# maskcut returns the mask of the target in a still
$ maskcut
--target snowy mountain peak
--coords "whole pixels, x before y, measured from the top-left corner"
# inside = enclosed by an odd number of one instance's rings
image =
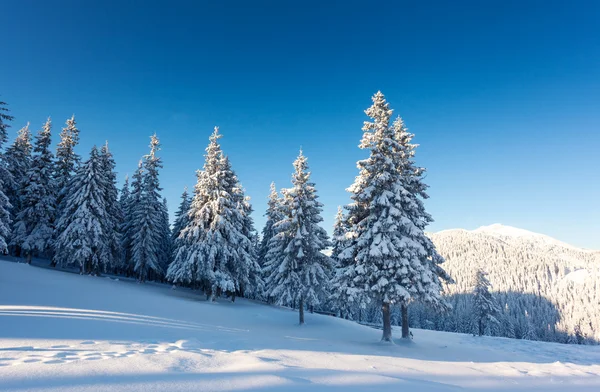
[[[491,225],[486,226],[482,226],[472,231],[477,233],[494,234],[509,237],[540,237],[545,235],[532,232],[522,229],[500,224],[496,223]]]

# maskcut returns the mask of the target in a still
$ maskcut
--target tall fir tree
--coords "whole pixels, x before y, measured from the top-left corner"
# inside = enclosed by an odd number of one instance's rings
[[[405,196],[409,199],[408,203],[412,207],[406,210],[413,223],[419,230],[424,231],[427,225],[433,222],[433,218],[425,210],[424,201],[430,197],[427,193],[428,186],[422,181],[426,170],[416,165],[414,158],[418,145],[412,143],[414,135],[408,131],[401,117],[397,117],[393,124],[396,153],[398,160],[398,170],[403,179],[404,186],[406,190]],[[442,281],[449,283],[454,283],[453,279],[441,266],[444,260],[429,237],[425,235],[416,236],[425,251],[421,259],[426,268],[432,272],[430,281],[423,280],[423,285],[418,287],[420,291],[420,300],[429,304],[440,310],[446,310],[452,307],[439,294],[442,290]],[[408,336],[409,332],[408,327],[408,303],[401,303],[401,312],[403,336]]]
[[[324,229],[320,227],[322,206],[318,199],[314,183],[310,181],[310,174],[306,158],[301,151],[294,163],[295,172],[292,177],[292,183],[293,187],[285,191],[283,204],[284,216],[275,226],[278,232],[269,243],[269,249],[266,262],[268,297],[274,298],[277,304],[298,303],[299,313],[299,323],[304,325],[304,305],[312,307],[320,304],[322,300],[326,298],[332,265],[330,258],[322,252],[329,246],[328,238]]]
[[[473,292],[473,301],[475,321],[476,321],[478,334],[481,336],[485,334],[486,328],[490,323],[497,324],[498,322],[497,316],[502,312],[493,297],[490,291],[491,285],[487,277],[487,273],[480,269],[476,271]]]
[[[244,232],[244,211],[239,204],[244,194],[239,192],[237,179],[222,151],[219,142],[221,135],[216,126],[206,150],[203,170],[197,172],[197,183],[194,190],[194,195],[188,215],[189,223],[181,232],[174,255],[174,260],[168,271],[168,279],[175,283],[188,283],[203,289],[211,300],[223,293],[231,294],[232,298],[243,288],[242,286],[249,278],[247,274],[250,268],[244,263],[253,257],[247,253],[252,246],[252,242]]]
[[[192,282],[191,277],[180,279],[175,278],[178,277],[188,276],[189,274],[184,271],[181,271],[180,268],[184,267],[184,264],[178,261],[177,253],[185,248],[185,239],[182,233],[186,227],[190,224],[189,213],[192,200],[188,192],[187,186],[181,196],[181,200],[178,209],[175,213],[175,219],[172,231],[172,252],[171,263],[168,267],[166,277],[169,281],[175,281],[179,283],[188,284]]]
[[[16,138],[12,145],[7,148],[5,155],[5,160],[10,176],[10,183],[5,185],[6,193],[11,206],[11,219],[14,221],[16,217],[22,209],[22,202],[23,190],[27,184],[27,172],[31,165],[31,154],[32,150],[31,135],[28,122],[26,126],[20,129]],[[20,247],[12,246],[11,252],[18,258],[20,255]]]
[[[346,258],[340,258],[341,252],[345,249],[347,242],[348,220],[344,214],[343,209],[340,205],[335,218],[332,236],[332,250],[331,257],[335,267],[335,271],[332,280],[331,300],[331,305],[337,314],[343,318],[353,318],[353,313],[358,310],[357,304],[361,302],[357,297],[360,293],[351,289],[351,282],[346,281],[350,276],[346,272],[352,259]]]
[[[7,103],[0,100],[0,148],[7,142],[8,138],[8,128],[10,127],[9,122],[15,118],[9,114],[10,110],[7,107]]]
[[[6,165],[10,173],[11,183],[6,185],[6,193],[12,206],[13,218],[20,207],[20,202],[21,192],[26,180],[26,175],[31,163],[31,154],[32,150],[31,137],[31,133],[29,129],[29,123],[19,130],[17,136],[12,145],[8,147],[4,155]]]
[[[6,165],[4,154],[0,153],[0,253],[4,253],[8,252],[8,244],[11,231],[11,223],[12,223],[10,211],[12,207],[6,194],[8,188],[14,181]],[[13,120],[13,116],[9,115],[9,111],[5,102],[0,102],[0,149],[2,148],[8,139],[8,128],[11,126],[7,123]]]
[[[119,193],[119,207],[121,211],[122,217],[119,228],[121,242],[120,246],[121,250],[121,257],[118,265],[119,273],[127,275],[128,273],[127,263],[128,259],[128,246],[126,246],[127,230],[127,225],[129,216],[128,212],[130,197],[129,177],[128,174],[125,178],[123,185]]]
[[[371,156],[358,162],[359,174],[349,190],[353,201],[348,207],[348,241],[338,258],[348,267],[343,271],[345,286],[339,287],[348,295],[363,296],[382,305],[383,319],[383,341],[392,341],[390,305],[398,304],[405,308],[412,300],[422,300],[430,302],[442,302],[440,287],[430,283],[436,280],[436,276],[423,245],[426,241],[423,229],[415,221],[422,211],[416,211],[414,190],[403,174],[406,166],[403,146],[396,139],[395,131],[390,121],[392,112],[383,95],[379,92],[373,96],[373,105],[365,111],[372,121],[365,121],[363,128],[364,133],[359,148],[369,150]],[[403,337],[408,338],[408,320],[404,320]]]
[[[105,144],[100,151],[100,172],[103,178],[102,184],[104,188],[104,203],[106,207],[106,219],[103,225],[105,229],[104,237],[105,235],[104,246],[102,252],[102,257],[105,268],[112,272],[116,272],[121,269],[122,253],[122,248],[121,227],[123,220],[123,213],[118,198],[118,193],[116,175],[115,169],[116,165],[114,158],[108,147],[108,143]]]
[[[78,265],[81,273],[86,274],[92,273],[96,274],[107,267],[106,246],[108,216],[106,202],[106,178],[101,157],[96,146],[94,146],[87,161],[79,167],[76,174],[69,183],[68,192],[65,196],[63,212],[57,222],[59,232],[55,244],[55,260],[61,265]]]
[[[137,228],[134,225],[134,213],[136,208],[140,205],[142,197],[144,172],[143,167],[143,160],[140,160],[137,168],[132,177],[131,186],[131,191],[127,193],[127,197],[122,199],[123,205],[123,214],[124,218],[121,230],[122,235],[123,267],[127,276],[134,276],[133,249],[133,239],[136,233]]]
[[[62,200],[67,192],[67,188],[81,160],[80,156],[74,151],[79,142],[79,130],[76,125],[75,115],[66,120],[66,125],[62,130],[59,136],[60,140],[57,146],[56,154],[55,173],[55,181],[57,192],[57,213],[59,214],[62,207]]]
[[[161,159],[156,155],[160,149],[160,143],[157,137],[153,134],[150,145],[150,153],[144,157],[144,169],[141,186],[141,196],[138,204],[133,206],[131,217],[132,221],[131,226],[133,230],[132,243],[132,260],[135,272],[140,282],[144,282],[149,278],[153,279],[160,278],[162,273],[160,259],[163,246],[162,233],[162,215],[161,211],[163,207],[162,200],[159,193],[161,189],[159,185],[158,171],[162,166]]]
[[[172,236],[172,243],[175,244],[181,233],[184,228],[188,225],[189,221],[188,214],[191,203],[191,199],[186,186],[181,196],[181,201],[179,205],[178,209],[175,213],[175,220],[173,225]]]
[[[29,264],[35,252],[42,254],[51,249],[54,229],[53,224],[55,216],[56,189],[53,182],[54,166],[54,158],[50,149],[51,139],[51,122],[50,117],[37,135],[34,150],[34,154],[31,165],[27,173],[27,184],[23,190],[22,201],[22,209],[16,217],[13,237],[11,244],[18,246],[27,253],[27,261]]]
[[[280,210],[282,201],[277,190],[274,181],[270,185],[270,192],[268,200],[267,209],[264,215],[266,219],[265,225],[262,231],[262,237],[258,252],[258,262],[262,269],[264,265],[268,249],[268,242],[277,234],[273,226],[283,218]]]
[[[253,220],[251,216],[253,210],[250,202],[250,198],[246,196],[244,190],[235,173],[227,156],[221,155],[221,161],[225,182],[228,186],[227,191],[232,195],[237,221],[234,225],[239,231],[240,237],[235,241],[239,241],[239,246],[236,254],[232,256],[230,268],[232,277],[233,276],[236,289],[230,293],[234,301],[236,296],[247,294],[257,297],[263,292],[263,283],[260,268],[258,264],[255,246],[254,247],[256,233]]]
[[[161,269],[161,280],[165,277],[166,272],[172,260],[172,253],[173,249],[172,234],[170,225],[169,221],[168,206],[167,199],[163,197],[160,213],[160,221],[161,243],[162,241],[159,262]]]

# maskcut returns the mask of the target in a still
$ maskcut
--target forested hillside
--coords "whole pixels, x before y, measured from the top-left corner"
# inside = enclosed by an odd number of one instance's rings
[[[498,336],[576,343],[591,343],[600,341],[600,251],[580,249],[543,235],[497,224],[470,231],[459,229],[442,231],[430,235],[438,250],[445,259],[444,268],[455,280],[455,284],[446,285],[446,292],[450,297],[454,309],[441,317],[424,307],[415,304],[411,310],[412,325],[421,327],[461,332],[474,332],[472,296],[475,272],[480,269],[487,272],[494,298],[502,311],[497,316],[498,323],[490,323],[487,333]]]

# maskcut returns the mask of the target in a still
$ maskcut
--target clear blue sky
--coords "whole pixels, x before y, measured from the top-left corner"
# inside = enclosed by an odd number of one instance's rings
[[[357,173],[355,162],[366,155],[357,148],[371,95],[380,89],[421,143],[416,161],[427,168],[431,197],[426,206],[436,220],[430,231],[459,227],[470,229],[497,222],[544,233],[579,246],[600,249],[600,1],[412,1],[408,2],[298,1],[164,1],[62,1],[0,0],[0,97],[9,103],[15,119],[10,136],[29,120],[36,131],[48,115],[53,117],[55,142],[66,118],[75,112],[81,132],[80,154],[87,154],[91,146],[108,140],[117,160],[120,179],[135,169],[137,161],[147,150],[150,135],[156,131],[162,141],[164,166],[160,177],[172,211],[185,184],[192,188],[213,126],[221,127],[223,146],[253,202],[257,227],[260,231],[270,182],[275,181],[279,188],[289,186],[293,162],[301,145],[306,153],[323,203],[326,229],[330,229],[337,205],[348,203],[346,190]]]

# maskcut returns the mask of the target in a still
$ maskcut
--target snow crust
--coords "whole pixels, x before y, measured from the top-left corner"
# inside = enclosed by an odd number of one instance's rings
[[[139,284],[125,278],[115,279],[76,275],[0,260],[0,391],[259,391],[394,391],[403,390],[426,391],[498,391],[502,390],[521,391],[600,391],[600,347],[565,345],[419,330],[413,330],[414,342],[379,343],[381,331],[338,318],[307,313],[306,325],[299,327],[295,311],[246,300],[206,302],[203,296],[188,290],[153,283]]]

